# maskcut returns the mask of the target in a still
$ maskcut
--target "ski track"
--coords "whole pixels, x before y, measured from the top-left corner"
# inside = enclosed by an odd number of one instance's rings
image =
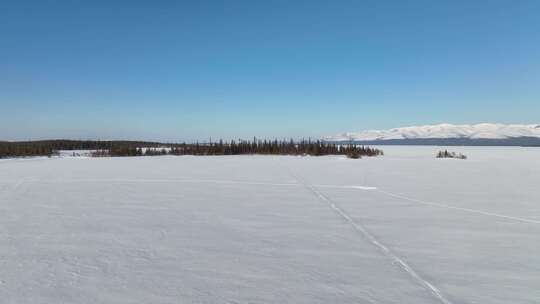
[[[444,304],[452,304],[452,302],[446,298],[438,288],[428,281],[420,276],[412,267],[401,258],[391,251],[388,247],[383,244],[361,224],[355,222],[344,210],[340,208],[329,198],[316,189],[314,185],[309,184],[291,172],[292,175],[306,188],[315,195],[318,199],[326,204],[334,210],[339,215],[349,223],[355,230],[363,235],[369,242],[380,250],[383,254],[389,258],[403,270],[416,282],[429,291],[431,295]]]
[[[425,201],[405,196],[386,191],[380,190],[379,188],[378,192],[397,198],[405,200],[412,202],[430,206],[434,206],[449,209],[458,210],[470,213],[500,218],[508,220],[518,221],[520,222],[536,224],[540,224],[540,220],[536,220],[532,219],[513,216],[506,215],[474,209],[453,206],[441,203]]]

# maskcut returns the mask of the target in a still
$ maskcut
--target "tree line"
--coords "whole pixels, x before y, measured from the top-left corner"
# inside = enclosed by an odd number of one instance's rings
[[[13,157],[19,157],[42,156],[49,156],[53,154],[53,148],[49,145],[38,142],[0,142],[0,158]]]
[[[234,155],[253,154],[276,155],[310,155],[314,156],[333,155],[346,155],[354,158],[358,158],[364,156],[376,156],[384,153],[380,150],[364,146],[350,145],[343,146],[318,140],[314,141],[308,140],[303,140],[296,142],[292,140],[287,141],[269,140],[259,140],[255,139],[251,141],[236,141],[232,140],[229,142],[220,141],[215,143],[199,144],[182,144],[172,147],[169,154],[178,155]]]
[[[115,147],[128,147],[135,146],[156,147],[162,145],[162,144],[154,142],[136,141],[102,141],[80,140],[40,140],[36,141],[24,141],[12,142],[0,141],[0,158],[13,157],[47,156],[51,156],[60,150],[109,150]]]
[[[125,141],[84,141],[62,140],[19,142],[0,142],[0,157],[50,156],[59,150],[95,150],[92,155],[97,157],[102,156],[140,156],[163,155],[233,155],[254,154],[277,155],[310,155],[314,156],[333,155],[345,155],[352,158],[359,158],[365,156],[375,156],[384,154],[381,150],[365,146],[353,145],[340,145],[317,140],[303,140],[299,141],[289,140],[259,140],[255,138],[253,140],[225,141],[221,140],[217,142],[201,143],[164,144],[153,142]]]

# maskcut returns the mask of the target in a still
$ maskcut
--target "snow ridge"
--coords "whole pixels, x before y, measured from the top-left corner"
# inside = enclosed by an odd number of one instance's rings
[[[385,130],[372,130],[357,132],[350,132],[338,134],[339,135],[325,137],[325,140],[334,141],[347,141],[354,140],[359,141],[409,139],[426,139],[430,138],[443,139],[466,138],[471,139],[501,139],[525,137],[535,137],[540,138],[540,124],[504,124],[488,123],[455,125],[446,123],[442,123],[444,124],[416,126],[396,128]]]

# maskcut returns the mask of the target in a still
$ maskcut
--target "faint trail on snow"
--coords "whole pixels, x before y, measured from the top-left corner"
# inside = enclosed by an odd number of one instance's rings
[[[26,181],[23,179],[20,180],[18,180],[16,184],[12,187],[11,191],[14,192]]]
[[[425,201],[385,191],[381,190],[377,190],[381,193],[397,198],[425,205],[439,207],[467,212],[477,214],[511,220],[528,223],[536,224],[540,224],[540,220],[536,220],[532,219],[513,216],[495,213],[474,209],[453,206],[441,203]]]
[[[2,196],[0,196],[0,198],[5,199],[11,194],[15,193],[19,187],[25,183],[27,181],[23,179],[19,179],[14,185],[10,187],[9,186],[4,189],[3,190]]]
[[[309,184],[302,179],[298,177],[291,172],[291,174],[297,178],[301,182],[303,186],[309,190],[323,202],[325,203],[350,224],[355,230],[363,235],[369,242],[380,250],[384,255],[388,257],[411,277],[415,281],[429,291],[431,295],[444,304],[452,304],[452,302],[446,298],[438,288],[428,281],[423,278],[409,265],[401,258],[391,251],[388,247],[383,244],[361,224],[354,221],[345,211],[340,208],[329,198],[316,189],[315,186]]]
[[[365,191],[373,190],[377,190],[377,187],[367,186],[348,185],[341,186],[333,185],[312,185],[315,187],[320,188],[324,188],[343,189],[348,189],[367,190]]]

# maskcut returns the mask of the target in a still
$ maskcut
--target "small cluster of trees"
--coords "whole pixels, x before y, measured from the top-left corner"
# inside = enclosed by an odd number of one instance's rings
[[[295,141],[291,140],[259,140],[255,139],[248,141],[243,140],[226,142],[221,140],[217,142],[205,143],[160,144],[152,142],[118,141],[82,141],[60,140],[24,142],[0,142],[0,157],[10,157],[50,155],[59,150],[95,150],[91,155],[96,157],[105,156],[131,156],[172,155],[231,155],[254,154],[279,155],[311,155],[315,156],[330,155],[345,155],[351,158],[359,158],[365,156],[375,156],[384,154],[381,150],[364,146],[354,145],[339,145],[318,140],[314,141],[308,140]]]
[[[464,159],[468,158],[464,155],[460,153],[458,154],[457,154],[454,152],[450,152],[447,150],[443,150],[445,151],[439,151],[436,156],[438,158],[451,158]]]

